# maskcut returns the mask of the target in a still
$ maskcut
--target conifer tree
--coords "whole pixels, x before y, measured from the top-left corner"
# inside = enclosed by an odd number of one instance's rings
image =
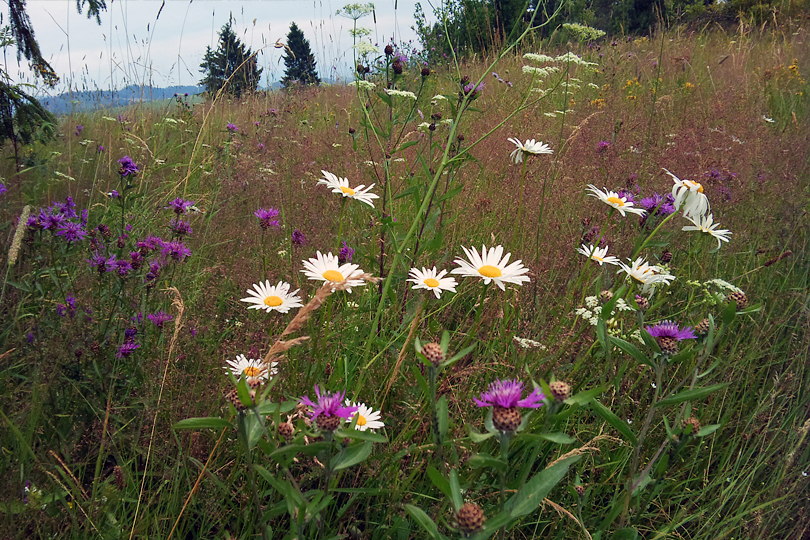
[[[294,21],[290,26],[290,30],[287,36],[287,45],[285,54],[283,58],[286,68],[284,77],[281,81],[285,88],[298,84],[307,85],[319,85],[321,81],[317,74],[315,67],[316,63],[308,41]]]
[[[217,50],[213,50],[208,46],[200,67],[204,77],[200,82],[209,93],[215,93],[225,86],[225,91],[237,97],[247,92],[253,92],[257,89],[260,79],[262,68],[258,67],[256,57],[241,41],[236,35],[232,27],[232,18],[220,29]]]

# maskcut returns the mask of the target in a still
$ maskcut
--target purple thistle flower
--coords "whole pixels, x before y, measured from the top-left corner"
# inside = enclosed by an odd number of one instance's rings
[[[155,260],[149,261],[149,269],[145,276],[144,280],[148,283],[148,282],[156,280],[160,275],[162,268],[162,266],[159,261]]]
[[[655,214],[659,216],[664,217],[675,212],[674,199],[670,193],[664,196],[654,192],[653,195],[642,199],[638,204],[647,211],[648,215],[653,213],[655,210]]]
[[[136,350],[140,348],[140,344],[133,342],[125,342],[119,347],[116,353],[116,357],[121,359],[128,357]]]
[[[125,156],[118,160],[119,165],[120,163],[119,174],[123,177],[132,176],[137,175],[140,171],[139,166],[134,162],[130,156]]]
[[[64,238],[69,243],[77,242],[84,239],[87,235],[86,230],[82,228],[79,223],[71,222],[67,222],[62,225],[55,234]]]
[[[114,263],[113,267],[108,270],[109,272],[114,270],[122,277],[126,277],[133,269],[132,264],[128,261],[124,259],[116,259]]]
[[[96,252],[88,259],[86,261],[91,268],[97,269],[99,273],[103,273],[106,271],[107,257]]]
[[[97,148],[97,152],[101,153],[105,151],[105,147],[102,145],[98,145]]]
[[[7,192],[8,190],[6,186],[2,183],[0,183],[0,195],[1,195]]]
[[[280,213],[278,209],[272,208],[259,208],[254,212],[254,216],[259,219],[259,224],[262,229],[267,229],[271,227],[277,228],[280,227],[280,220],[275,219]]]
[[[195,201],[185,200],[181,198],[177,198],[169,202],[169,204],[166,208],[171,208],[177,215],[185,214],[189,208],[195,204]]]
[[[227,123],[226,128],[228,131],[232,133],[240,131],[239,130],[239,129],[235,124],[231,123]]]
[[[626,202],[630,202],[635,203],[635,194],[630,191],[626,189],[619,189],[617,192],[618,197],[621,198],[625,198]]]
[[[653,337],[657,339],[664,338],[668,338],[676,341],[680,341],[688,339],[697,339],[696,335],[691,327],[684,327],[683,329],[679,329],[678,325],[671,321],[663,321],[653,326],[645,326],[645,330]]]
[[[165,241],[158,237],[154,236],[148,236],[143,240],[136,242],[136,246],[140,251],[144,255],[150,252],[163,247],[165,243]]]
[[[191,250],[185,246],[181,241],[174,241],[172,242],[165,242],[161,252],[164,256],[168,256],[177,261],[183,261],[187,257],[191,255]]]
[[[258,143],[257,145],[257,149],[260,150],[264,150],[265,146],[265,144],[263,143]]]
[[[160,311],[147,315],[147,319],[149,319],[157,328],[162,328],[165,323],[173,320],[173,316],[169,314],[162,311]]]
[[[344,391],[322,394],[319,388],[316,384],[314,388],[318,402],[314,402],[307,396],[302,396],[300,400],[301,404],[311,407],[310,418],[313,420],[321,416],[328,417],[350,418],[352,414],[359,409],[355,406],[344,406],[345,393]]]
[[[353,248],[349,247],[347,243],[343,240],[342,247],[338,254],[338,261],[341,265],[348,262],[351,262],[355,251]]]
[[[129,327],[124,330],[125,341],[132,341],[138,333],[137,328],[133,327]],[[139,323],[142,321],[142,316],[139,312],[135,317],[132,318],[134,322]]]
[[[67,312],[67,306],[64,304],[59,304],[58,303],[55,309],[57,315],[61,317],[65,317]]]
[[[188,235],[192,233],[192,229],[189,223],[179,219],[173,219],[169,225],[170,230],[175,234],[181,236]]]
[[[117,190],[112,190],[112,191],[107,193],[107,195],[109,198],[116,199],[120,197],[120,192]]]
[[[483,90],[486,85],[482,82],[476,86],[474,83],[470,82],[463,86],[463,94],[470,96],[470,99],[475,99]]]
[[[84,126],[80,124],[79,124],[75,126],[74,134],[79,137],[84,129]]]
[[[89,210],[86,208],[81,211],[79,219],[82,226],[85,227],[87,226],[89,218]]]
[[[143,256],[140,252],[136,251],[131,251],[129,255],[130,257],[131,265],[133,269],[139,269],[142,264],[143,260]]]
[[[291,240],[294,246],[301,246],[305,245],[307,241],[305,236],[303,232],[298,229],[294,229],[291,236]]]
[[[603,153],[608,149],[610,148],[611,144],[611,142],[604,140],[601,141],[596,144],[596,149],[597,153]]]
[[[520,399],[524,388],[524,383],[515,379],[495,380],[490,384],[487,391],[483,393],[477,398],[472,399],[478,407],[490,407],[513,408],[517,407],[532,408],[537,408],[543,405],[542,401],[546,397],[538,389],[534,389],[526,398]]]

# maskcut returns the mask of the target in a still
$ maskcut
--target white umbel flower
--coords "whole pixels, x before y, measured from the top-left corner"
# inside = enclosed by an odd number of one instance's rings
[[[674,204],[677,210],[683,208],[684,216],[689,217],[702,217],[710,211],[710,205],[707,197],[704,193],[704,187],[698,182],[687,180],[682,180],[665,168],[663,169],[673,180],[674,184],[672,190],[672,194],[675,199]]]
[[[582,244],[582,246],[576,250],[577,252],[595,261],[601,266],[605,263],[619,266],[620,262],[616,256],[607,256],[608,246],[601,248],[597,246],[593,246]]]
[[[616,192],[605,189],[605,191],[600,190],[590,183],[588,186],[588,190],[592,192],[587,195],[596,197],[604,203],[618,210],[620,214],[624,217],[626,212],[628,212],[640,215],[644,215],[646,210],[634,207],[634,203],[628,201],[626,197],[619,197],[618,193]]]
[[[409,274],[410,278],[406,280],[415,284],[411,289],[425,289],[433,292],[438,300],[440,297],[441,293],[445,291],[456,292],[457,281],[451,277],[444,277],[449,273],[445,270],[437,271],[435,265],[432,269],[428,269],[423,266],[421,270],[415,267],[410,269]]]
[[[352,423],[356,420],[355,428],[359,431],[374,430],[380,429],[384,427],[384,423],[380,420],[381,416],[381,411],[375,411],[364,403],[358,402],[356,404],[346,399],[346,405],[350,407],[356,407],[359,409],[347,419],[347,423]]]
[[[462,246],[468,260],[458,258],[453,262],[460,267],[452,270],[450,274],[458,274],[469,277],[481,277],[486,285],[493,281],[501,290],[505,290],[505,282],[520,285],[525,282],[529,282],[530,278],[526,275],[529,271],[520,260],[508,264],[512,253],[503,254],[504,248],[500,245],[488,249],[483,244],[480,255],[475,248],[468,249]]]
[[[281,281],[274,285],[268,280],[253,285],[253,288],[246,291],[250,296],[239,300],[253,305],[248,306],[248,309],[263,309],[268,312],[275,311],[282,313],[288,313],[290,309],[304,306],[303,305],[300,298],[297,294],[300,290],[290,291],[291,284]]]
[[[235,378],[245,377],[248,382],[259,381],[265,382],[269,380],[278,373],[277,366],[279,362],[271,362],[269,368],[261,359],[248,359],[244,354],[238,354],[235,360],[226,360],[227,366],[223,367],[232,373]]]
[[[369,205],[369,206],[374,207],[372,200],[380,197],[370,191],[376,184],[371,184],[370,186],[360,185],[354,188],[350,187],[348,179],[340,177],[322,169],[324,177],[318,180],[318,184],[322,184],[328,187],[334,193],[340,194],[344,197],[348,197]]]
[[[634,261],[629,260],[630,266],[620,262],[621,270],[634,280],[643,285],[643,290],[648,290],[656,285],[661,284],[669,285],[669,283],[675,279],[675,276],[665,273],[663,268],[647,263],[641,256]]]
[[[356,264],[348,263],[340,264],[337,257],[330,252],[325,255],[318,250],[315,257],[302,262],[305,269],[300,271],[306,275],[308,279],[327,282],[338,283],[347,280],[347,292],[351,293],[351,287],[357,287],[362,286],[366,283],[361,279],[351,279],[364,273]]]
[[[517,148],[511,152],[510,156],[515,164],[521,163],[524,158],[524,154],[531,154],[535,155],[544,154],[552,154],[553,152],[550,146],[541,141],[537,141],[534,139],[529,139],[523,144],[518,138],[508,138],[507,140],[515,144]]]
[[[412,92],[393,89],[384,89],[385,93],[391,96],[401,97],[404,98],[411,99],[415,101],[418,97]]]
[[[688,231],[696,231],[708,234],[717,240],[717,250],[721,247],[721,242],[728,242],[730,239],[731,231],[724,229],[718,229],[720,223],[713,223],[713,216],[711,213],[704,216],[699,216],[696,218],[692,216],[686,216],[693,225],[684,226],[681,230]]]

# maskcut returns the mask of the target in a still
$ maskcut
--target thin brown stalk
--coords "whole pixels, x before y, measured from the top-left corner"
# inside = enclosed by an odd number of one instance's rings
[[[560,516],[565,516],[569,518],[579,525],[587,539],[592,540],[592,536],[590,534],[587,530],[584,524],[575,516],[569,511],[560,505],[544,497],[542,503],[552,507]]]
[[[555,460],[549,463],[546,467],[546,470],[561,461],[570,457],[585,454],[591,452],[598,452],[601,450],[595,445],[602,441],[606,441],[618,444],[623,443],[620,439],[604,434],[595,437],[580,447],[572,450],[562,455]]]
[[[410,326],[409,332],[403,345],[400,351],[395,365],[388,380],[380,404],[384,403],[386,399],[391,387],[396,379],[409,347],[413,340],[417,329],[421,320],[421,316],[425,305],[423,301],[419,306],[414,316]]]

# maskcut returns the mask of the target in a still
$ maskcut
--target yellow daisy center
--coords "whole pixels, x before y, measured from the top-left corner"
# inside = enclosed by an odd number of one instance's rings
[[[502,276],[502,270],[497,267],[490,265],[484,265],[477,270],[482,275],[489,278],[496,278]]]
[[[260,367],[254,366],[249,366],[245,368],[244,368],[242,372],[242,373],[248,377],[256,377],[262,374],[262,370]]]
[[[344,281],[344,276],[340,272],[336,270],[330,269],[322,273],[322,277],[326,280],[332,282],[339,282]]]
[[[439,286],[440,284],[438,280],[433,278],[427,278],[423,280],[423,283],[429,287],[430,287],[434,288]]]
[[[340,186],[340,190],[345,194],[350,196],[354,196],[357,192],[353,189],[345,186]]]
[[[702,185],[703,184],[697,183],[699,182],[689,181],[688,180],[684,182],[691,188],[696,188],[697,193],[704,193],[704,189]]]
[[[591,258],[594,260],[604,262],[604,259],[601,257],[596,255],[592,255]]]
[[[356,425],[359,426],[365,426],[367,423],[367,419],[363,416],[359,414],[357,414],[357,420]]]
[[[618,206],[625,206],[625,202],[620,198],[613,196],[611,196],[606,199],[608,203],[612,203]]]
[[[283,299],[278,296],[267,296],[263,301],[266,306],[271,307],[275,307],[279,306],[283,304]]]

